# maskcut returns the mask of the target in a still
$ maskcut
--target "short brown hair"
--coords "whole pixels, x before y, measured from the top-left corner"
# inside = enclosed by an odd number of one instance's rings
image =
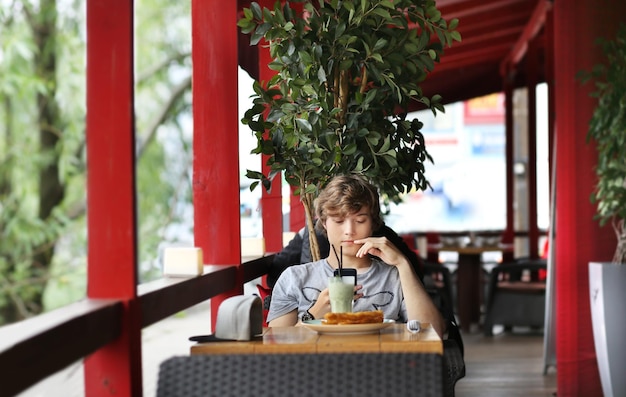
[[[319,221],[318,225],[321,229],[329,216],[343,217],[358,212],[363,206],[369,206],[373,231],[378,230],[383,224],[380,208],[379,195],[377,189],[365,179],[361,176],[354,174],[350,175],[340,175],[333,178],[321,192],[315,202],[316,211],[316,215]]]

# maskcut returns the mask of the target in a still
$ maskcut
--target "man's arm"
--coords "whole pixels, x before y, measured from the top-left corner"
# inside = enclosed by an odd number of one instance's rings
[[[385,237],[403,253],[407,257],[420,281],[424,282],[423,281],[422,259],[416,254],[394,230],[385,225],[384,224],[381,228],[373,233],[373,236],[378,237]]]
[[[296,309],[282,316],[276,318],[269,322],[268,326],[271,327],[295,326],[298,322],[298,313]]]
[[[362,244],[357,253],[357,257],[361,257],[366,254],[370,254],[376,256],[389,265],[395,266],[398,270],[401,285],[406,305],[408,319],[414,319],[431,323],[433,327],[440,336],[443,336],[446,329],[446,324],[441,314],[426,291],[414,270],[412,265],[404,254],[400,251],[398,247],[385,237],[371,237],[365,239],[355,240],[355,244]]]

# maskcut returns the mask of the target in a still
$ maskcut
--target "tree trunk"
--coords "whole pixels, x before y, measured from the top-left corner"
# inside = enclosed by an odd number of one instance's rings
[[[44,221],[48,221],[53,211],[63,200],[65,193],[65,187],[61,181],[59,173],[60,143],[63,134],[59,106],[56,100],[57,80],[57,9],[56,0],[41,0],[39,10],[35,15],[30,8],[29,21],[37,49],[34,59],[34,67],[37,78],[44,82],[46,90],[38,93],[37,97],[40,153],[43,159],[39,172],[39,195],[38,217]],[[38,314],[43,310],[43,295],[47,282],[53,257],[56,237],[52,237],[52,241],[45,241],[39,247],[35,247],[31,265],[28,270],[28,279],[37,281],[31,285],[27,297],[21,298],[29,303],[28,308],[29,315]],[[12,321],[18,319],[6,319]]]
[[[623,219],[618,221],[614,222],[613,226],[616,233],[617,239],[617,244],[615,253],[613,258],[613,262],[622,264],[626,266],[626,223]]]
[[[12,151],[7,150],[6,155],[2,161],[3,163],[0,169],[0,200],[8,197],[12,190],[12,177],[11,173],[13,160],[13,156]],[[5,97],[3,103],[5,123],[5,141],[3,145],[6,148],[12,148],[14,144],[13,141],[13,104],[10,97]]]
[[[307,227],[309,232],[309,239],[311,254],[312,261],[317,261],[321,259],[317,235],[315,231],[313,208],[313,202],[314,198],[311,193],[303,193],[301,200],[305,210]]]

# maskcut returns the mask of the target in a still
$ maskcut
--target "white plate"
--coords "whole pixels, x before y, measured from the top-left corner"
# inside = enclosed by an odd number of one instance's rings
[[[378,332],[379,330],[387,327],[395,323],[395,320],[389,319],[384,319],[382,323],[352,324],[330,325],[322,323],[322,320],[310,320],[302,322],[304,326],[321,334],[341,334],[345,335],[364,334],[369,334]]]

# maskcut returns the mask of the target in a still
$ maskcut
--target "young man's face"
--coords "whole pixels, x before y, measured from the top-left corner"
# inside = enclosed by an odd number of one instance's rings
[[[339,251],[340,246],[343,247],[343,251],[344,255],[355,255],[361,245],[355,245],[353,241],[371,236],[372,232],[372,220],[369,207],[364,206],[360,210],[345,217],[332,216],[328,216],[325,223],[328,239],[331,244]]]

